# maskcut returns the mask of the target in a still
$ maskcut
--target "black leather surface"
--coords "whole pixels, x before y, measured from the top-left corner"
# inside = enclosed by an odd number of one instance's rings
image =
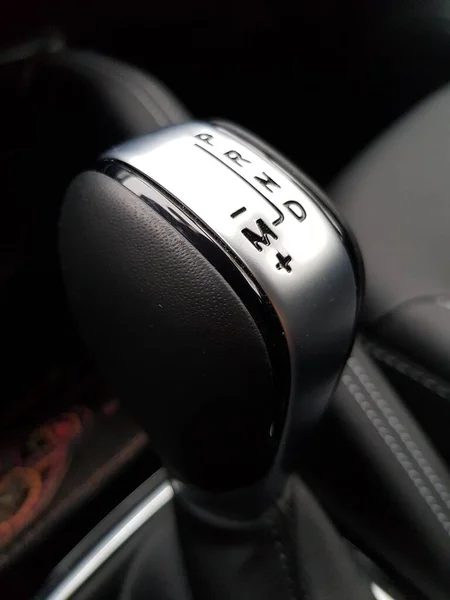
[[[446,87],[422,103],[367,149],[342,175],[332,187],[331,196],[343,212],[354,231],[362,251],[366,269],[367,283],[366,316],[370,323],[407,302],[427,296],[438,296],[450,290],[450,262],[449,243],[450,203],[448,199],[448,155],[450,147],[450,87]]]
[[[162,127],[183,122],[189,118],[189,113],[164,85],[154,77],[122,62],[93,52],[65,50],[48,56],[36,72],[30,90],[30,111],[33,123],[32,134],[36,142],[29,177],[33,181],[32,190],[36,190],[36,182],[41,180],[46,189],[45,201],[38,205],[36,229],[43,240],[53,240],[55,216],[59,211],[64,192],[71,180],[80,172],[91,167],[97,159],[107,148],[130,138],[152,132]]]
[[[35,99],[35,111],[41,126],[45,127],[49,125],[71,142],[71,152],[77,148],[85,159],[88,151],[93,159],[110,146],[132,137],[145,134],[165,126],[182,122],[188,118],[188,112],[164,85],[154,77],[118,60],[92,52],[67,50],[50,56],[41,66],[36,76],[32,89]],[[49,123],[45,118],[47,114]]]
[[[379,320],[376,324],[376,337],[382,346],[394,346],[400,355],[408,356],[411,361],[419,364],[430,373],[436,373],[442,381],[435,385],[435,391],[443,396],[447,394],[450,401],[450,294],[446,295],[430,296],[415,299],[404,303]],[[450,262],[445,255],[436,254],[435,262],[440,263],[443,273],[442,280],[446,279],[447,263],[450,270]],[[448,243],[450,252],[450,220],[447,224],[449,238]],[[432,380],[428,385],[433,385]],[[446,289],[447,284],[443,282]]]
[[[177,498],[176,509],[179,542],[183,551],[184,568],[179,576],[187,575],[191,595],[174,593],[180,581],[179,577],[166,582],[167,572],[173,573],[173,561],[181,560],[177,552],[171,554],[168,565],[158,555],[169,557],[166,546],[174,543],[171,535],[167,535],[157,547],[151,539],[140,550],[135,563],[126,580],[122,600],[139,600],[152,597],[162,600],[192,598],[199,600],[242,598],[250,600],[346,600],[351,597],[360,600],[373,600],[367,579],[357,571],[345,544],[333,529],[322,511],[300,480],[294,475],[288,482],[281,497],[258,515],[251,518],[229,514],[194,504],[181,496]]]
[[[396,577],[401,577],[428,598],[443,600],[450,594],[450,474],[432,445],[378,367],[358,343],[353,350],[331,404],[328,416],[330,431],[326,429],[318,440],[318,447],[310,451],[317,454],[315,463],[309,467],[313,474],[307,479],[347,537]],[[408,597],[416,597],[412,592]]]
[[[365,306],[365,319],[370,337],[392,354],[399,354],[399,365],[403,356],[424,371],[421,380],[436,380],[434,387],[440,387],[439,398],[450,385],[450,203],[448,193],[450,178],[448,164],[450,149],[450,87],[446,86],[426,100],[396,124],[374,143],[353,163],[333,186],[331,194],[348,220],[359,242],[365,263],[367,287]]]
[[[276,410],[271,368],[264,342],[257,326],[237,295],[206,259],[180,234],[142,200],[115,181],[99,173],[88,172],[78,177],[68,191],[62,214],[60,230],[60,246],[64,276],[74,315],[78,318],[85,339],[122,399],[132,407],[149,434],[152,445],[160,454],[165,465],[183,479],[206,488],[231,488],[250,483],[267,471],[272,457],[272,446],[269,431]]]
[[[172,502],[156,514],[146,528],[146,534],[140,545],[120,586],[121,590],[117,597],[121,600],[197,600],[197,597],[192,595],[184,559],[179,542],[174,503]]]
[[[33,138],[36,142],[31,163],[27,170],[31,183],[29,196],[35,195],[38,181],[45,189],[45,202],[33,202],[29,210],[35,217],[36,245],[40,245],[43,240],[48,244],[53,242],[56,222],[65,190],[72,179],[80,172],[91,167],[98,158],[107,148],[130,138],[152,132],[162,127],[183,122],[189,118],[189,114],[185,108],[162,83],[152,76],[120,61],[91,52],[70,50],[65,50],[48,56],[35,72],[30,91],[30,108]]]

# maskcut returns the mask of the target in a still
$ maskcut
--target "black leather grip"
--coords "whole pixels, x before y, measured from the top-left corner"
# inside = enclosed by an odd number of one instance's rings
[[[128,403],[149,433],[153,445],[171,472],[186,481],[208,489],[231,489],[258,479],[270,466],[274,451],[269,434],[275,402],[271,368],[264,340],[252,317],[232,288],[196,248],[148,205],[119,183],[100,173],[88,172],[77,177],[67,192],[60,225],[60,250],[64,277],[73,311],[78,320],[83,337],[108,378],[124,402]]]

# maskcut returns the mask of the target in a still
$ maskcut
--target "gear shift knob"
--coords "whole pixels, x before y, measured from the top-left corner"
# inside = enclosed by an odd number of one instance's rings
[[[318,189],[299,171],[253,136],[229,124],[190,122],[115,147],[101,158],[96,171],[81,174],[69,188],[63,209],[60,228],[60,253],[70,303],[89,347],[122,398],[137,414],[166,466],[176,476],[205,489],[226,490],[248,485],[265,475],[277,456],[281,462],[288,454],[300,432],[318,418],[330,396],[352,344],[361,291],[361,268],[354,242]]]

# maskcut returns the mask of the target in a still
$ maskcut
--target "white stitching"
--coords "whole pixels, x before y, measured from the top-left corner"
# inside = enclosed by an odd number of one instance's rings
[[[426,371],[408,362],[397,354],[394,354],[392,350],[388,351],[372,341],[364,340],[364,346],[378,359],[407,377],[420,384],[427,389],[446,400],[450,399],[450,388],[443,382],[439,381]]]
[[[299,600],[295,589],[295,584],[292,575],[287,553],[283,545],[282,538],[282,534],[278,532],[276,521],[276,516],[267,515],[266,519],[269,525],[270,534],[273,539],[275,551],[278,556],[282,575],[289,598],[289,600]]]
[[[382,420],[379,418],[355,381],[349,374],[343,374],[342,381],[361,408],[374,426],[380,436],[384,441],[405,471],[412,482],[426,502],[442,526],[445,532],[450,536],[450,521],[445,514],[413,465],[397,443],[395,439],[384,425]]]
[[[450,509],[450,494],[421,451],[392,408],[378,390],[356,358],[353,356],[348,360],[348,365],[366,389],[369,395],[384,415],[391,426],[397,433],[432,485],[448,509]]]

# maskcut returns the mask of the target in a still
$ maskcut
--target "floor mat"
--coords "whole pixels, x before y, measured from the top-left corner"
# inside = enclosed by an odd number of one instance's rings
[[[75,405],[52,416],[16,432],[0,445],[0,571],[16,561],[24,551],[32,549],[34,545],[40,542],[82,505],[98,493],[124,466],[129,464],[147,445],[147,438],[145,434],[121,407],[118,400],[107,400],[91,405]]]

